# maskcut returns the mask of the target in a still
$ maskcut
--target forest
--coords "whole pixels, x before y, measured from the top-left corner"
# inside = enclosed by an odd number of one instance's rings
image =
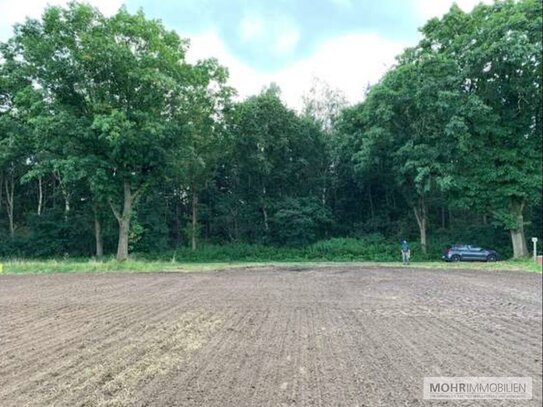
[[[541,101],[542,9],[540,0],[499,0],[490,5],[479,4],[468,14],[455,5],[443,17],[430,20],[421,29],[420,43],[398,55],[395,65],[375,84],[360,92],[364,101],[350,106],[340,91],[317,79],[305,95],[301,111],[292,110],[281,100],[281,90],[274,83],[242,101],[228,82],[228,70],[214,58],[191,63],[185,58],[191,42],[140,12],[132,14],[123,8],[109,18],[87,4],[74,2],[65,7],[48,7],[42,16],[15,26],[13,36],[0,46],[0,257],[64,257],[113,256],[123,261],[133,254],[150,255],[227,248],[260,251],[310,247],[369,246],[395,256],[401,239],[409,239],[420,258],[438,258],[445,244],[470,243],[496,248],[507,258],[528,256],[530,236],[542,237],[542,170]]]

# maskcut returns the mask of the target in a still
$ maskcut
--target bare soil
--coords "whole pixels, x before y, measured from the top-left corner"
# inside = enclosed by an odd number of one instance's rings
[[[542,280],[540,274],[492,271],[360,268],[347,265],[330,268],[268,268],[196,273],[135,273],[12,275],[0,276],[0,406],[350,406],[517,406],[541,406],[542,369]],[[423,378],[427,376],[529,376],[533,377],[533,401],[422,401]]]

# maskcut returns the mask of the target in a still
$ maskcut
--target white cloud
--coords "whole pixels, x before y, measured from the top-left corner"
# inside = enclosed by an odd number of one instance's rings
[[[309,89],[313,77],[321,78],[333,87],[341,89],[345,94],[349,102],[354,103],[362,100],[364,90],[368,83],[375,84],[395,61],[395,56],[399,54],[407,44],[392,42],[374,34],[352,34],[332,39],[324,43],[308,58],[298,62],[276,74],[276,81],[283,90],[284,99],[291,106],[299,108],[301,101],[301,95]]]
[[[26,17],[35,18],[39,18],[47,5],[58,6],[65,6],[70,0],[26,0],[22,1],[12,0],[0,0],[0,41],[6,41],[12,34],[12,26],[16,23],[24,22]],[[124,0],[85,0],[106,15],[113,15],[121,6]]]
[[[276,30],[276,36],[274,39],[273,51],[278,55],[283,55],[291,53],[295,48],[298,43],[300,36],[299,32],[293,25],[287,24],[282,24],[278,27],[283,27]]]
[[[294,22],[282,16],[268,17],[265,19],[259,15],[252,14],[244,16],[240,22],[239,27],[239,36],[242,42],[257,49],[261,49],[264,47],[277,56],[284,56],[292,53],[295,49],[300,37],[299,29]]]
[[[291,107],[297,109],[301,108],[301,96],[310,89],[312,77],[318,77],[329,83],[332,87],[341,89],[352,104],[362,100],[363,92],[368,83],[375,83],[394,62],[394,57],[400,53],[407,44],[392,42],[373,34],[355,34],[343,36],[323,43],[311,56],[273,73],[261,73],[242,62],[229,53],[224,44],[217,34],[213,32],[208,33],[191,38],[191,45],[188,56],[189,61],[211,57],[216,57],[222,65],[228,67],[230,74],[230,84],[237,89],[241,98],[256,94],[265,86],[272,82],[276,83],[281,87],[283,100]]]
[[[301,108],[301,96],[309,90],[313,76],[321,78],[333,87],[341,89],[352,104],[361,100],[366,85],[376,83],[394,62],[394,57],[402,52],[405,47],[413,44],[391,41],[375,34],[352,34],[330,39],[322,44],[309,56],[273,73],[262,73],[237,58],[229,52],[218,34],[214,30],[200,35],[192,36],[188,58],[193,61],[214,56],[230,70],[230,82],[238,91],[241,98],[258,93],[263,87],[275,81],[282,89],[282,97],[289,106],[295,108]],[[292,21],[282,16],[265,20],[257,14],[248,14],[241,20],[239,34],[241,40],[254,46],[267,46],[270,53],[280,56],[292,54],[301,39],[297,25]],[[39,17],[47,4],[58,5],[66,5],[69,0],[30,0],[24,1],[0,0],[0,41],[7,40],[11,34],[11,27],[14,23],[23,21],[26,16]],[[448,11],[453,2],[449,0],[413,0],[415,7],[424,19],[442,15]],[[113,14],[121,5],[123,0],[86,0],[107,15]],[[469,12],[480,0],[458,0],[459,7]],[[352,0],[329,0],[339,6],[346,7],[352,4]],[[484,0],[486,4],[493,0]]]
[[[253,41],[263,36],[264,32],[264,23],[261,17],[255,16],[245,16],[241,22],[240,27],[240,35],[241,39],[245,42]]]
[[[212,57],[217,58],[222,65],[228,68],[230,75],[230,84],[235,87],[241,97],[245,97],[258,92],[263,85],[267,83],[268,79],[266,75],[259,73],[233,56],[227,49],[217,33],[211,31],[204,34],[190,37],[191,43],[187,57],[190,63],[198,60]]]

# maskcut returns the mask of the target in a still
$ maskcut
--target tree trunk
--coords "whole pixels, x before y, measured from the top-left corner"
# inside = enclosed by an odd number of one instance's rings
[[[71,195],[66,185],[63,180],[61,175],[59,171],[54,171],[54,174],[57,179],[59,183],[64,200],[64,219],[66,223],[68,221],[68,217],[70,210],[70,203]]]
[[[192,251],[195,251],[197,248],[197,212],[198,198],[198,194],[193,188],[192,199],[192,230],[191,243]]]
[[[124,219],[124,218],[119,221],[119,230],[118,245],[116,259],[119,261],[126,261],[128,258],[128,245],[129,223],[129,219]]]
[[[37,214],[40,215],[41,215],[42,211],[43,199],[43,189],[42,176],[38,177],[38,203]]]
[[[130,220],[133,204],[141,189],[137,191],[133,196],[130,181],[126,180],[123,183],[123,190],[124,194],[123,199],[123,206],[122,213],[116,208],[110,200],[109,204],[119,224],[119,235],[118,240],[117,255],[116,257],[118,261],[125,261],[128,257],[128,240],[130,224]]]
[[[374,209],[373,196],[371,186],[371,184],[369,184],[368,187],[368,198],[370,209],[370,213],[372,224],[374,221],[375,216]]]
[[[328,181],[330,172],[330,167],[328,163],[324,163],[323,183],[321,191],[321,203],[324,208],[326,206],[328,190]]]
[[[52,209],[56,209],[57,202],[56,195],[57,186],[56,185],[55,178],[53,178],[52,185],[52,191],[51,195],[53,199],[52,200]]]
[[[174,235],[176,246],[176,247],[179,245],[180,241],[180,231],[181,227],[180,220],[180,209],[179,200],[175,198],[175,228]]]
[[[15,183],[13,174],[11,174],[10,177],[6,177],[4,181],[5,190],[6,196],[6,210],[9,222],[9,226],[10,236],[13,240],[15,227],[14,224],[14,187]]]
[[[427,252],[427,211],[425,201],[423,196],[420,196],[418,202],[419,203],[415,206],[413,208],[419,229],[420,233],[420,237],[421,249],[424,254],[428,253]]]
[[[524,257],[528,256],[528,253],[524,233],[524,231],[514,230],[510,230],[513,248],[513,257],[516,258]]]
[[[511,206],[512,213],[515,219],[515,228],[510,229],[510,233],[512,242],[513,250],[513,258],[527,257],[529,255],[525,237],[524,228],[523,212],[525,204],[525,202],[521,202],[519,203],[512,203]]]
[[[234,236],[236,240],[239,239],[240,235],[239,230],[239,226],[238,213],[236,209],[233,213],[233,220]]]
[[[64,195],[65,199],[65,205],[64,218],[67,223],[68,220],[68,215],[70,211],[70,204],[69,197],[68,195]]]
[[[3,197],[2,199],[3,192],[3,188],[4,176],[3,172],[0,172],[0,210],[2,207],[2,203]]]
[[[268,215],[266,207],[266,206],[263,202],[262,207],[263,217],[264,223],[264,227],[266,232],[270,231],[269,230]]]
[[[426,219],[424,219],[423,224],[423,225],[420,229],[420,235],[421,249],[424,254],[427,254],[427,240],[426,229],[427,231],[426,224]]]
[[[263,215],[264,227],[265,231],[268,232],[269,230],[268,215],[266,206],[265,202],[266,190],[265,185],[263,188],[263,197],[261,201],[261,207]]]
[[[100,259],[103,255],[103,239],[101,225],[98,213],[98,211],[95,207],[94,212],[94,219],[95,231],[96,253],[96,257]]]

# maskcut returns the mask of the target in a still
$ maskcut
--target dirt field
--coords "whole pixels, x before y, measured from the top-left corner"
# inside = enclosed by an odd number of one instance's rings
[[[305,269],[254,269],[199,273],[0,275],[0,406],[12,406],[392,406],[444,405],[537,406],[541,405],[542,325],[541,274],[514,272],[356,268],[348,267]],[[520,402],[506,401],[422,402],[422,385],[424,376],[532,376],[535,400]]]

